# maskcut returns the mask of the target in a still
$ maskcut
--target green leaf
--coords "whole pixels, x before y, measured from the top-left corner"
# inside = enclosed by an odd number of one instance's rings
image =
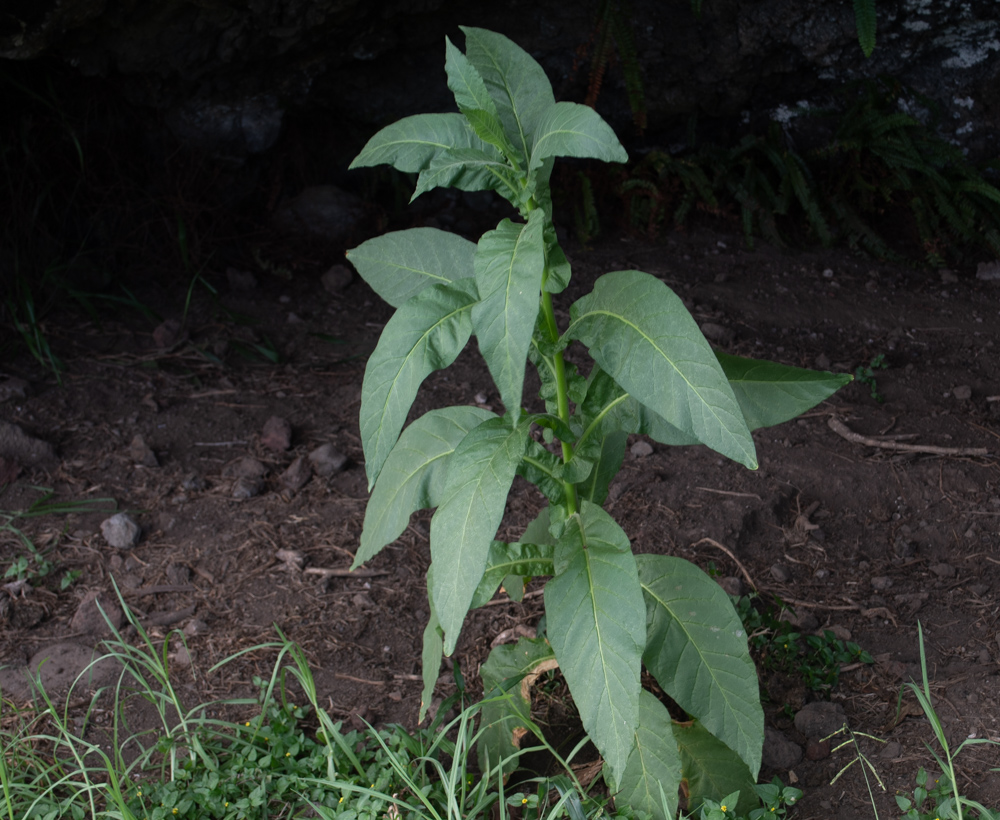
[[[735,791],[739,791],[741,796],[733,816],[741,816],[758,806],[754,790],[755,780],[749,769],[734,752],[695,721],[689,725],[672,724],[673,736],[677,742],[682,762],[682,769],[689,793],[688,804],[689,811],[696,812],[705,799],[718,800]]]
[[[479,608],[491,600],[500,585],[508,575],[525,576],[548,576],[553,574],[553,565],[554,545],[515,542],[511,543],[493,541],[490,547],[484,573],[473,597],[470,609]]]
[[[750,430],[779,424],[795,417],[817,405],[853,379],[849,374],[836,374],[793,367],[771,362],[738,357],[718,352],[716,356],[732,388]]]
[[[423,685],[418,716],[418,724],[423,721],[431,704],[443,657],[443,644],[442,631],[432,608],[431,613],[423,634],[422,657],[422,677]],[[429,568],[428,573],[428,586],[430,586],[432,574]]]
[[[557,543],[555,558],[556,576],[546,584],[544,595],[548,636],[578,708],[584,728],[604,758],[612,782],[619,784],[632,748],[639,717],[640,663],[645,640],[645,611],[635,563],[627,536],[608,514],[599,507],[584,501],[579,512],[568,519]]]
[[[445,67],[448,79],[448,87],[453,93],[459,109],[466,117],[476,134],[486,142],[496,147],[507,157],[518,157],[503,129],[496,106],[488,91],[482,78],[476,69],[462,52],[446,36],[446,58]]]
[[[598,159],[607,162],[627,163],[628,156],[611,127],[589,106],[568,102],[558,102],[547,111],[538,123],[534,133],[529,170],[540,168],[546,158],[557,156]]]
[[[577,485],[578,497],[601,506],[607,498],[609,486],[619,471],[623,462],[627,443],[628,434],[620,429],[607,434],[601,439],[600,448],[596,455],[596,463],[585,480]],[[579,456],[574,456],[571,462],[576,462]]]
[[[452,187],[466,191],[495,190],[516,205],[518,201],[518,193],[510,167],[492,147],[484,144],[484,148],[463,148],[447,150],[436,156],[420,174],[411,201],[421,194],[437,187]]]
[[[537,442],[529,439],[526,450],[516,472],[529,482],[537,487],[542,494],[553,504],[563,504],[565,500],[564,469],[563,462]]]
[[[709,344],[680,299],[664,283],[641,271],[617,271],[598,278],[592,293],[581,298],[570,308],[571,323],[563,339],[578,339],[589,347],[592,357],[625,391],[683,433],[689,433],[711,448],[753,469],[757,466],[753,441],[733,392]]]
[[[876,43],[876,31],[877,25],[875,0],[853,0],[859,43],[866,58],[870,57],[874,50]]]
[[[484,422],[468,434],[449,459],[447,483],[442,501],[431,521],[430,546],[432,563],[447,570],[435,574],[432,596],[436,612],[445,632],[445,650],[449,655],[454,651],[462,623],[485,570],[489,548],[502,519],[508,493],[528,439],[529,422],[511,428],[509,419],[493,418]]]
[[[457,112],[436,114],[421,114],[407,117],[382,129],[373,136],[349,167],[354,168],[388,164],[405,173],[416,173],[424,170],[437,155],[449,149],[481,147],[485,144],[471,129],[465,117]]]
[[[540,119],[555,102],[550,83],[543,69],[529,54],[503,35],[481,28],[460,27],[466,36],[466,56],[479,73],[496,105],[504,129],[524,157],[530,156],[531,137]]]
[[[475,244],[455,234],[432,228],[415,228],[386,234],[367,241],[346,253],[347,257],[367,283],[381,298],[394,307],[401,307],[406,301],[429,285],[446,283],[474,276],[473,261],[476,248]]]
[[[544,215],[536,211],[531,214],[526,224],[516,224],[505,218],[496,230],[485,233],[478,243],[474,264],[480,300],[472,311],[472,321],[480,349],[507,410],[516,424],[520,412],[527,355],[538,313],[541,279],[544,267],[544,248],[542,238]]]
[[[363,382],[360,415],[360,429],[366,462],[366,471],[371,488],[397,439],[421,384],[432,371],[448,367],[464,348],[472,332],[472,313],[478,296],[473,279],[464,279],[457,282],[425,288],[399,308],[386,325],[375,349],[368,361]]]
[[[647,642],[643,662],[663,689],[687,712],[697,717],[706,728],[738,754],[754,775],[759,771],[764,737],[764,718],[759,698],[757,673],[749,654],[746,631],[726,592],[697,566],[677,557],[641,555],[636,558],[647,610]]]
[[[640,693],[639,706],[639,723],[635,735],[635,745],[629,757],[620,784],[620,791],[615,795],[616,801],[633,809],[649,813],[654,820],[674,820],[678,805],[678,793],[682,776],[680,755],[673,734],[671,717],[665,706],[651,693],[644,690]],[[666,798],[666,814],[662,797]]]
[[[360,544],[351,569],[370,559],[405,530],[413,511],[435,507],[441,502],[446,481],[449,458],[456,447],[471,430],[487,419],[496,418],[494,414],[478,407],[464,406],[432,410],[415,421],[404,431],[384,464],[366,509]]]
[[[530,688],[524,678],[544,664],[552,665],[554,655],[550,646],[543,638],[532,639],[522,638],[514,645],[508,644],[495,647],[481,669],[485,699],[482,706],[481,733],[477,748],[481,771],[494,773],[499,767],[506,775],[516,767],[516,753],[520,750],[519,737],[530,725]]]

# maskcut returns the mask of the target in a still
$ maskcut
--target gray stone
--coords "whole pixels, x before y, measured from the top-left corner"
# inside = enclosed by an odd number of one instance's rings
[[[956,400],[966,401],[972,398],[972,388],[968,385],[960,385],[953,389],[952,393]]]
[[[892,578],[888,576],[875,576],[870,579],[871,586],[874,590],[883,591],[892,587],[894,582]]]
[[[306,458],[300,456],[293,460],[286,470],[279,476],[278,480],[281,485],[292,491],[296,491],[302,488],[310,479],[312,472],[312,463]]]
[[[12,377],[0,382],[0,403],[16,398],[26,398],[30,391],[30,384],[21,378]]]
[[[239,476],[234,483],[231,494],[234,499],[245,500],[256,496],[260,494],[264,487],[264,483],[263,479],[246,476]]]
[[[786,583],[791,580],[792,574],[789,568],[782,564],[776,563],[770,567],[771,576],[777,581],[781,583]]]
[[[150,448],[141,435],[137,434],[133,438],[129,446],[129,458],[136,464],[151,468],[155,468],[159,466],[158,460],[153,450]]]
[[[261,444],[270,450],[277,452],[282,452],[287,450],[291,447],[292,431],[291,425],[286,418],[278,416],[271,416],[264,424],[261,436]]]
[[[902,746],[900,742],[896,741],[888,741],[879,754],[880,758],[887,760],[896,760],[902,756]]]
[[[259,461],[251,457],[243,457],[234,460],[225,465],[222,471],[223,478],[247,478],[258,479],[264,477],[267,473],[267,467]]]
[[[942,578],[952,578],[956,576],[956,570],[954,566],[947,563],[940,563],[930,566],[929,568],[932,573]]]
[[[1000,282],[1000,260],[995,261],[978,263],[976,278],[982,281],[996,282]]]
[[[124,615],[116,597],[106,592],[92,591],[87,594],[79,605],[70,622],[71,630],[76,633],[86,633],[100,638],[112,634],[112,630],[119,630],[124,622]]]
[[[353,274],[351,270],[345,266],[338,264],[331,267],[322,275],[321,280],[322,287],[328,292],[332,294],[338,294],[350,285],[353,280]]]
[[[308,458],[312,465],[314,472],[321,477],[327,477],[343,470],[346,466],[348,460],[346,456],[338,451],[332,444],[327,443],[319,446],[309,453]]]
[[[155,328],[152,333],[154,345],[160,349],[167,349],[172,347],[177,343],[185,338],[186,334],[183,330],[181,322],[174,318],[168,318]]]
[[[55,451],[52,445],[40,439],[27,435],[19,425],[9,423],[0,423],[0,457],[5,457],[27,467],[41,466],[53,463],[56,459]]]
[[[789,739],[781,732],[770,727],[765,727],[765,739],[762,756],[762,766],[773,771],[787,771],[799,763],[804,755],[801,747]]]
[[[810,739],[820,740],[832,734],[842,727],[846,721],[846,714],[841,704],[827,701],[818,701],[806,705],[797,713],[794,719],[795,729]]]
[[[651,444],[643,439],[634,443],[630,449],[631,454],[638,458],[642,458],[647,457],[653,453],[653,448]]]
[[[110,546],[120,549],[131,549],[139,542],[142,532],[141,527],[128,515],[124,513],[118,513],[105,520],[101,525],[102,535]]]

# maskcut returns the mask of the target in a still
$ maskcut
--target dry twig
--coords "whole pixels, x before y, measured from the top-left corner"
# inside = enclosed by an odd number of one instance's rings
[[[856,433],[848,428],[844,423],[834,416],[831,416],[828,421],[829,428],[847,440],[857,444],[888,450],[950,456],[985,456],[989,454],[986,448],[954,448],[929,445],[913,445],[892,441],[884,441]]]

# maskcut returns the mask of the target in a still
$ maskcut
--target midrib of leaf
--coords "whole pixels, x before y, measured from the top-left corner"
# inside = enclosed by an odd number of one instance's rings
[[[510,102],[515,121],[517,124],[522,151],[525,158],[529,157],[527,146],[526,137],[520,116],[518,112],[517,104],[510,85],[507,79],[507,73],[504,71],[495,58],[492,50],[487,50],[480,42],[480,47],[487,54],[493,66],[503,81],[504,90]]]
[[[347,254],[349,259],[354,259],[370,261],[400,270],[401,271],[406,271],[437,280],[436,283],[449,284],[457,280],[451,280],[444,276],[430,272],[421,268],[414,268],[406,265],[387,262],[382,258],[371,256],[359,255],[353,251]]]
[[[577,440],[576,445],[578,449],[614,408],[631,397],[630,393],[624,392],[621,396],[613,400],[603,407],[598,414],[587,427]]]
[[[646,593],[666,611],[671,613],[674,621],[681,629],[687,638],[689,646],[693,647],[702,663],[703,669],[707,670],[711,678],[716,684],[716,690],[721,693],[726,704],[734,714],[740,714],[742,710],[737,708],[735,704],[730,700],[727,689],[722,685],[717,677],[711,664],[707,661],[705,656],[682,620],[673,615],[673,609],[646,584],[640,580],[641,589]],[[737,725],[741,735],[743,733],[742,726],[738,720]]]
[[[599,613],[596,602],[595,587],[590,555],[587,546],[586,534],[581,520],[580,531],[588,582],[588,587],[600,654],[601,670],[604,681],[604,693],[610,692],[610,686],[609,665],[606,658]],[[607,695],[610,708],[613,716],[621,714],[613,698]]]
[[[547,475],[555,481],[562,482],[561,478],[555,474],[545,465],[540,461],[527,455],[522,456],[522,461],[536,467],[538,469]]]

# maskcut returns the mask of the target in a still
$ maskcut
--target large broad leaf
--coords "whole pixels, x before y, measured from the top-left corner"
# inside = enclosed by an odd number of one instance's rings
[[[647,609],[647,642],[643,661],[660,685],[685,711],[697,717],[706,728],[738,754],[755,775],[759,770],[764,736],[764,717],[759,698],[757,673],[749,654],[746,633],[740,619],[723,589],[696,566],[680,558],[654,555],[639,555],[637,562]]]
[[[543,638],[533,639],[520,638],[515,645],[508,644],[495,647],[481,669],[485,699],[482,707],[479,739],[477,747],[481,770],[485,773],[493,773],[500,769],[505,775],[515,768],[521,740],[530,723],[530,683],[538,669],[555,667],[553,650]]]
[[[625,163],[629,157],[610,126],[589,106],[568,102],[559,102],[547,110],[535,128],[529,170],[540,168],[546,158],[556,156],[598,159],[607,162]]]
[[[644,690],[640,694],[639,724],[635,734],[635,744],[619,784],[620,790],[615,796],[616,802],[650,814],[654,820],[673,820],[677,812],[679,786],[682,778],[681,758],[673,734],[671,717],[665,706],[651,693]]]
[[[437,187],[452,187],[466,191],[495,190],[514,204],[518,203],[519,194],[511,169],[492,146],[484,145],[484,149],[466,148],[447,150],[436,156],[420,174],[411,201],[421,194]]]
[[[434,690],[438,677],[443,657],[443,644],[442,631],[432,607],[431,613],[423,634],[422,655],[422,679],[423,685],[418,716],[418,724],[423,721],[432,702]],[[432,574],[429,568],[428,575],[428,586],[430,586]]]
[[[837,374],[788,366],[772,362],[739,357],[717,352],[716,356],[732,388],[748,426],[751,430],[783,423],[814,407],[853,379],[849,374]]]
[[[363,382],[360,413],[360,430],[365,456],[369,488],[373,485],[389,453],[394,446],[422,382],[432,371],[448,367],[464,348],[472,332],[471,314],[478,296],[474,279],[465,279],[445,285],[435,285],[424,289],[398,309],[386,325],[375,349],[368,361]]]
[[[367,241],[346,253],[347,257],[362,277],[383,300],[397,308],[425,288],[434,284],[442,284],[474,276],[473,262],[476,245],[458,235],[433,228],[414,228],[385,234]]]
[[[489,548],[502,519],[508,493],[528,439],[528,421],[512,428],[508,419],[495,418],[484,422],[468,434],[449,459],[448,479],[443,498],[431,521],[430,546],[432,562],[437,566],[432,591],[434,607],[445,634],[445,651],[450,655],[454,650],[463,620],[485,570]]]
[[[696,721],[688,725],[673,724],[672,729],[680,753],[684,778],[688,791],[688,805],[690,813],[697,812],[704,799],[718,800],[736,791],[740,791],[740,799],[732,815],[741,817],[759,805],[754,789],[755,778],[740,758]]]
[[[433,410],[416,420],[403,432],[386,461],[367,506],[361,540],[351,568],[355,568],[372,557],[402,534],[408,524],[410,515],[416,510],[435,507],[440,505],[448,475],[447,466],[450,456],[469,431],[488,419],[495,418],[494,414],[482,408],[463,406]]]
[[[632,748],[639,717],[640,668],[645,639],[645,611],[635,563],[627,536],[608,514],[599,507],[584,501],[580,512],[567,520],[556,546],[555,562],[557,575],[547,583],[544,594],[548,634],[588,735],[602,754],[611,782],[619,784]]]
[[[541,281],[544,268],[543,213],[534,211],[526,224],[517,224],[505,219],[496,230],[485,233],[478,243],[474,265],[480,300],[472,311],[472,322],[480,349],[506,408],[516,423],[520,409],[527,356],[538,313]]]
[[[547,544],[524,543],[520,542],[512,543],[493,541],[490,547],[485,570],[481,581],[473,597],[470,609],[479,608],[491,600],[502,582],[509,576],[548,576],[553,574],[554,545]]]
[[[466,56],[479,73],[496,105],[504,129],[524,157],[530,156],[531,138],[541,118],[555,103],[550,82],[541,66],[526,52],[506,37],[491,31],[479,28],[461,27],[466,37]]]
[[[349,167],[354,168],[388,164],[405,173],[416,173],[424,170],[435,156],[444,151],[454,148],[481,148],[486,145],[472,130],[465,117],[457,113],[423,114],[407,117],[382,129],[371,138]]]
[[[580,340],[589,347],[592,357],[625,391],[673,426],[719,452],[753,469],[757,466],[753,441],[737,402],[717,358],[682,301],[663,282],[641,271],[616,271],[598,278],[592,293],[578,300],[571,308],[571,323],[563,338]]]

